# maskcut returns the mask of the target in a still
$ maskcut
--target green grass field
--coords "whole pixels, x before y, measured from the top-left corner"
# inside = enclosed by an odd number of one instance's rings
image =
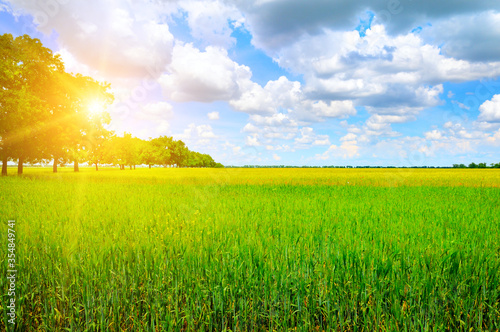
[[[7,219],[15,219],[18,280],[16,284],[16,330],[21,331],[43,330],[50,331],[264,331],[500,331],[500,170],[328,169],[139,169],[133,171],[83,169],[79,174],[63,168],[55,175],[48,169],[27,169],[25,177],[9,176],[0,179],[2,228],[0,243],[1,286],[2,292],[0,331],[5,329],[7,318]]]

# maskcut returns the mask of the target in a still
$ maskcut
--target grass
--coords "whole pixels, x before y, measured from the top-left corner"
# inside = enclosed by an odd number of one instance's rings
[[[54,175],[49,169],[28,169],[23,177],[11,176],[0,179],[0,213],[4,220],[0,259],[1,273],[6,275],[7,245],[7,219],[16,219],[18,276],[17,330],[130,331],[268,330],[329,331],[500,331],[500,172],[496,170],[307,169],[141,169],[130,171],[85,169],[76,174],[67,168]],[[2,293],[0,330],[6,329],[7,278],[0,278]]]

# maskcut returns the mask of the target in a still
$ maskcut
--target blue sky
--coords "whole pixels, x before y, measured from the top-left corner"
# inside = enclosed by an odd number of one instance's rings
[[[113,120],[109,127],[120,134],[126,131],[143,138],[167,135],[184,140],[191,150],[212,154],[215,160],[227,165],[313,165],[448,166],[454,163],[500,162],[500,5],[488,1],[462,2],[444,1],[437,8],[434,1],[391,0],[329,1],[278,0],[198,1],[132,1],[12,0],[0,2],[0,33],[31,34],[61,56],[68,71],[81,73],[111,83],[116,101],[108,110]]]

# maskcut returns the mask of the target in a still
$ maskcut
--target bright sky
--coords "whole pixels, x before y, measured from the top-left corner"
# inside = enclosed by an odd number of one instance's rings
[[[454,163],[500,162],[500,1],[370,0],[258,0],[254,1],[128,0],[12,0],[0,2],[0,33],[27,34],[41,39],[43,44],[61,55],[68,71],[87,75],[111,83],[116,100],[109,111],[112,118],[111,128],[120,134],[126,131],[143,139],[165,135],[184,140],[190,149],[212,155],[216,161],[228,165],[314,165],[449,166]]]

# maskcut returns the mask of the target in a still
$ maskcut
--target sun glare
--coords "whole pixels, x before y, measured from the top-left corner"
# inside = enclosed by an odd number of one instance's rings
[[[88,110],[90,114],[97,114],[102,113],[104,109],[102,104],[99,102],[94,100],[94,101],[89,102],[88,106]]]

